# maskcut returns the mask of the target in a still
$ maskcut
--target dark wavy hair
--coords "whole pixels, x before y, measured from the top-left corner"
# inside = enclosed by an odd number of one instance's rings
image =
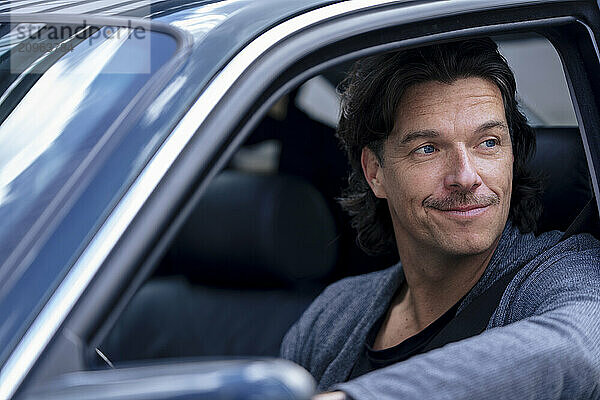
[[[358,231],[357,241],[360,247],[369,254],[380,254],[395,250],[393,226],[386,200],[375,197],[364,177],[361,165],[361,152],[365,146],[373,151],[383,164],[383,144],[393,129],[400,99],[409,86],[429,81],[437,81],[449,84],[460,78],[477,77],[486,79],[496,84],[501,91],[514,154],[512,196],[509,217],[522,233],[535,231],[537,221],[541,213],[541,179],[531,173],[527,167],[527,162],[535,150],[535,134],[518,108],[515,78],[503,56],[499,53],[496,43],[488,38],[479,38],[377,55],[362,59],[355,63],[348,76],[339,86],[342,102],[342,110],[337,135],[349,159],[352,169],[348,180],[349,185],[339,199],[342,208],[350,214],[352,226]]]

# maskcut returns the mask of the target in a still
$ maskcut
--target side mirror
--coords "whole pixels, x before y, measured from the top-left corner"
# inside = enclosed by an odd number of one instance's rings
[[[107,370],[70,373],[58,377],[31,392],[25,394],[24,398],[28,400],[157,400],[177,399],[246,400],[308,400],[315,392],[315,381],[306,370],[291,362],[277,359],[245,360],[165,363]]]

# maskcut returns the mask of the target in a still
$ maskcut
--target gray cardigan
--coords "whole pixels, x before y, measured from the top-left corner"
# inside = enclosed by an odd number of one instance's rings
[[[343,390],[356,400],[415,399],[600,399],[600,243],[588,234],[577,235],[559,243],[561,232],[555,231],[536,236],[521,234],[508,222],[497,248],[484,274],[460,305],[457,313],[507,272],[522,267],[507,288],[485,331],[481,334],[417,356],[346,382],[371,327],[387,309],[396,290],[405,278],[400,264],[382,271],[344,279],[331,285],[319,296],[285,336],[280,355],[305,367],[316,378],[320,390]]]

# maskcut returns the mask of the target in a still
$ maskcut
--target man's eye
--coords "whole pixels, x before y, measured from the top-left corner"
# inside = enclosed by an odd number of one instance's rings
[[[434,152],[435,152],[435,147],[432,145],[425,145],[415,150],[415,153],[420,154],[430,154]]]
[[[498,140],[496,139],[488,139],[481,143],[482,146],[487,148],[491,148],[495,147],[498,143]]]

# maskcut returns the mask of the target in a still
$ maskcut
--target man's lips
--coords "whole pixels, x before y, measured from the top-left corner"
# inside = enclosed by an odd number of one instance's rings
[[[439,210],[442,211],[452,211],[465,212],[470,211],[475,209],[479,209],[488,207],[490,205],[469,205],[471,206],[456,207],[445,209]]]
[[[447,216],[452,216],[462,218],[467,218],[477,216],[483,213],[488,209],[490,205],[478,205],[474,206],[454,207],[451,209],[435,209]]]
[[[445,216],[463,219],[473,217],[484,213],[492,206],[500,203],[499,195],[493,194],[483,194],[477,195],[471,192],[453,192],[444,198],[438,199],[430,197],[423,201],[423,206],[434,210]]]

